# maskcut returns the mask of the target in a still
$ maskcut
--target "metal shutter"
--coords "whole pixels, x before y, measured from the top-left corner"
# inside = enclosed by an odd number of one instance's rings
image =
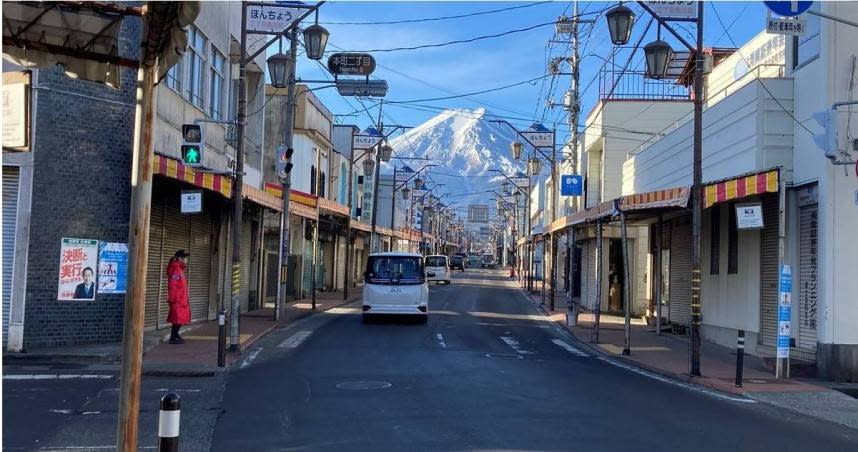
[[[247,312],[249,307],[249,293],[252,279],[250,274],[252,266],[251,263],[252,249],[252,226],[250,221],[243,221],[241,232],[241,248],[240,252],[241,262],[240,295],[239,296],[240,300],[241,312]],[[246,216],[247,212],[243,214]]]
[[[800,270],[798,279],[799,287],[799,333],[798,338],[799,358],[814,361],[816,352],[817,334],[816,328],[817,324],[818,278],[818,204],[811,204],[800,207],[799,211],[800,227],[800,244]]]
[[[6,348],[10,313],[12,282],[17,216],[17,210],[19,186],[19,167],[4,166],[2,174],[2,201],[3,205],[2,236],[3,243],[2,248],[2,264],[3,268],[2,277],[2,336],[3,350]]]
[[[596,288],[597,284],[596,275],[596,240],[585,240],[583,246],[583,270],[581,297],[581,304],[588,309],[595,309],[596,305]]]
[[[180,213],[179,206],[168,202],[164,210],[164,226],[163,249],[161,256],[160,272],[165,274],[161,281],[161,294],[158,312],[158,322],[160,327],[168,326],[166,319],[169,312],[169,304],[167,300],[168,289],[167,284],[167,280],[165,272],[170,260],[175,254],[176,251],[182,249],[189,251],[189,242],[188,237],[190,229],[190,221],[188,216]],[[174,196],[176,203],[178,203],[178,196]]]
[[[779,274],[778,263],[779,223],[778,225],[779,216],[778,195],[766,195],[762,200],[764,228],[760,232],[761,253],[760,258],[760,287],[761,291],[760,306],[760,343],[766,346],[775,347],[777,338],[777,318],[779,290],[778,286]]]
[[[188,269],[189,297],[192,321],[209,319],[211,270],[212,256],[212,219],[209,213],[190,215],[190,241],[188,249],[190,255]]]
[[[161,293],[161,283],[165,275],[166,267],[162,265],[163,233],[163,223],[165,203],[161,200],[153,197],[153,201],[150,216],[149,238],[145,303],[144,318],[144,329],[156,329],[159,323],[164,323],[165,319],[159,318],[159,304],[166,301],[166,292]]]
[[[691,317],[691,238],[690,216],[672,222],[670,237],[670,274],[669,278],[670,284],[668,306],[670,323],[689,325]]]

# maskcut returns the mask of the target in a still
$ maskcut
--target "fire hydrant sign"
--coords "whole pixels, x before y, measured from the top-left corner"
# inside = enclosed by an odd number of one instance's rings
[[[778,321],[777,354],[777,358],[789,358],[790,346],[791,299],[792,282],[791,269],[790,265],[783,265],[780,278],[779,298]]]
[[[98,240],[70,238],[62,238],[60,254],[60,265],[58,291],[58,300],[94,300],[97,291],[95,278],[97,265],[98,251]]]

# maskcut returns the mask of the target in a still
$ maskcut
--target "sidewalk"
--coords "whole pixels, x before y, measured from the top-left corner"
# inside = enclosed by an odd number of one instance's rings
[[[734,394],[775,405],[807,415],[858,428],[858,400],[832,388],[839,385],[819,380],[776,379],[773,373],[761,358],[745,353],[743,369],[743,387],[735,387],[736,361],[736,351],[704,340],[701,346],[701,372],[704,376],[692,377],[689,373],[689,337],[677,336],[666,332],[659,336],[640,318],[631,318],[630,347],[631,354],[623,357],[624,337],[624,317],[601,313],[598,344],[591,343],[595,315],[588,313],[579,315],[576,327],[567,325],[568,302],[563,294],[557,293],[555,311],[548,312],[548,298],[545,305],[541,305],[542,297],[537,293],[527,297],[554,321],[565,327],[582,343],[598,354],[651,372],[725,393]],[[857,385],[842,385],[851,389],[858,389]]]
[[[185,344],[168,344],[169,328],[144,333],[143,360],[143,374],[153,376],[207,376],[224,370],[241,358],[242,353],[258,340],[277,327],[286,325],[316,313],[354,302],[361,297],[360,287],[351,291],[348,300],[344,301],[342,292],[317,293],[316,310],[312,309],[312,299],[303,299],[287,302],[285,319],[277,323],[274,319],[274,308],[269,308],[243,313],[240,320],[239,353],[226,353],[226,368],[217,368],[217,353],[218,325],[216,320],[197,323],[183,327],[180,333],[185,340]],[[121,342],[110,344],[84,345],[58,348],[33,350],[26,353],[4,353],[4,364],[24,363],[86,362],[96,364],[118,364],[121,360]]]

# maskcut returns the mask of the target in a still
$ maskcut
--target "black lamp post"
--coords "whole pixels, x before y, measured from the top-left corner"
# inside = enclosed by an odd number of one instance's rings
[[[367,176],[371,176],[373,173],[375,167],[375,163],[373,159],[369,156],[367,156],[367,157],[363,162],[364,175]]]
[[[661,79],[665,77],[666,71],[673,52],[671,46],[666,42],[659,39],[648,44],[644,48],[646,64],[646,71],[647,77],[654,79]]]
[[[276,88],[285,88],[287,85],[294,65],[294,61],[290,55],[281,52],[273,55],[267,59],[267,63],[271,80],[271,84]]]
[[[515,160],[520,160],[523,148],[523,143],[519,141],[513,141],[510,146]]]
[[[329,35],[329,32],[317,23],[306,28],[303,33],[306,52],[307,57],[314,60],[319,60],[323,57]]]
[[[388,145],[386,144],[381,146],[380,153],[380,160],[383,162],[389,162],[391,158],[392,154],[392,148]]]
[[[635,14],[632,10],[621,3],[606,13],[606,17],[611,38],[614,45],[624,45],[628,43],[631,33],[635,18]]]

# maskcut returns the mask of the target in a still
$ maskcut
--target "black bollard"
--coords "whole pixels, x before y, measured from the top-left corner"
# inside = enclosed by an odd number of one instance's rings
[[[160,407],[158,431],[159,441],[159,451],[164,452],[178,452],[180,421],[180,399],[178,395],[172,392],[167,394],[160,400]]]
[[[742,387],[743,369],[743,362],[745,342],[745,334],[744,330],[738,330],[737,347],[737,357],[736,374],[735,387]]]

